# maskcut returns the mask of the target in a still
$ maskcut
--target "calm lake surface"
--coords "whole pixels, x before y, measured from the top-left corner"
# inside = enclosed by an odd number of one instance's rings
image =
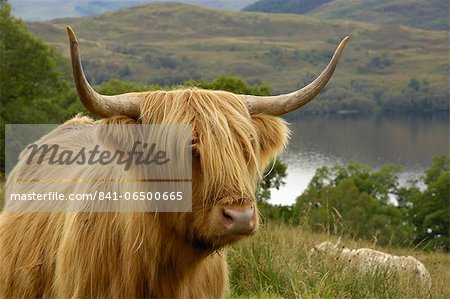
[[[400,180],[403,184],[412,179],[419,179],[431,164],[433,155],[450,153],[450,142],[449,117],[447,113],[425,115],[381,115],[375,116],[348,114],[342,115],[306,115],[291,122],[290,127],[293,133],[288,147],[280,157],[282,161],[288,165],[286,183],[280,190],[272,190],[270,203],[288,205],[294,203],[296,198],[305,190],[316,169],[322,166],[346,165],[354,160],[377,167],[387,163],[401,164],[404,168],[400,176]]]

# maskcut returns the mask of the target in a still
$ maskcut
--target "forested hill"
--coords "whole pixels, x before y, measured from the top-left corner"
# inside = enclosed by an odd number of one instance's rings
[[[446,31],[425,31],[394,25],[379,25],[352,21],[319,19],[303,15],[248,13],[209,9],[191,5],[160,3],[116,11],[93,17],[60,19],[44,23],[29,23],[30,29],[47,42],[59,48],[64,55],[68,57],[67,37],[65,28],[69,23],[77,32],[87,73],[92,83],[99,84],[113,78],[144,84],[157,83],[163,85],[179,84],[187,80],[204,78],[213,79],[221,75],[235,75],[251,83],[265,82],[271,86],[274,93],[289,91],[310,82],[326,65],[339,41],[346,35],[350,35],[350,42],[332,81],[314,104],[308,106],[309,110],[322,112],[344,110],[366,111],[387,110],[430,111],[448,109],[447,94],[449,69],[448,54],[448,36]]]
[[[246,11],[254,11],[278,13],[306,13],[318,17],[330,19],[351,19],[368,22],[383,24],[398,24],[417,28],[433,30],[450,30],[449,13],[449,0],[339,0],[260,0],[243,9]]]

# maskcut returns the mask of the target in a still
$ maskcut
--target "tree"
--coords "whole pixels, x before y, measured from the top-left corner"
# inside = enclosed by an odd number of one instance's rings
[[[69,87],[63,74],[58,68],[58,58],[52,49],[40,40],[33,36],[22,21],[11,16],[11,6],[3,0],[0,4],[0,93],[1,104],[0,119],[1,130],[0,151],[4,153],[4,127],[6,123],[59,123],[68,117],[68,109],[75,99],[74,94]],[[4,154],[0,158],[0,168],[4,169]]]
[[[295,207],[298,215],[303,215],[300,223],[305,224],[314,230],[343,234],[349,234],[354,237],[369,239],[375,238],[380,244],[411,244],[413,240],[412,227],[407,220],[407,208],[391,204],[389,199],[398,193],[398,181],[397,174],[402,168],[396,165],[385,165],[376,171],[366,164],[352,163],[346,167],[338,166],[331,168],[325,167],[319,168],[308,186],[307,190],[297,199]]]
[[[267,202],[270,198],[271,194],[270,189],[274,188],[278,189],[285,184],[284,180],[287,175],[287,165],[283,163],[277,158],[272,165],[270,165],[267,171],[264,176],[263,180],[258,190],[257,194],[257,198],[258,202]]]
[[[270,88],[267,84],[253,85],[249,85],[245,82],[237,77],[231,76],[221,76],[216,79],[211,81],[205,80],[190,80],[185,83],[186,86],[192,86],[206,89],[219,90],[223,90],[231,92],[238,94],[245,94],[260,95],[264,96],[266,95],[270,95]]]
[[[434,157],[432,166],[426,172],[424,182],[427,188],[420,194],[410,198],[412,205],[410,216],[410,221],[416,226],[416,242],[419,243],[425,242],[430,248],[441,248],[450,252],[450,159],[450,155],[442,155]]]
[[[146,86],[142,85],[132,82],[123,81],[116,79],[112,79],[101,84],[97,91],[102,94],[108,95],[112,95],[125,93],[132,92],[139,92],[155,90],[162,89],[162,87],[158,85]]]

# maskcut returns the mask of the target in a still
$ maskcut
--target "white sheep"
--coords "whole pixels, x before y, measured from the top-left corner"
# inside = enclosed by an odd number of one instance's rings
[[[356,264],[362,273],[373,272],[379,269],[395,271],[398,273],[408,273],[417,279],[424,287],[431,288],[431,277],[424,264],[419,261],[415,258],[411,256],[398,256],[367,248],[354,249],[350,249],[340,245],[340,237],[336,244],[327,241],[319,244],[313,247],[310,252],[313,253],[321,253],[336,254],[338,259],[347,260],[353,264]]]

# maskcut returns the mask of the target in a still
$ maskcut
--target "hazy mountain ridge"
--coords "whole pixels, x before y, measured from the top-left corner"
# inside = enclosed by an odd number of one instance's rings
[[[330,19],[349,19],[382,24],[398,24],[417,28],[435,30],[450,30],[449,11],[449,4],[448,0],[430,0],[426,1],[420,0],[324,0],[317,1],[309,0],[290,0],[286,1],[278,0],[260,0],[243,9],[243,10],[283,13],[304,13],[323,18]],[[315,2],[316,6],[310,9],[310,5]]]
[[[272,13],[287,13],[304,14],[332,0],[260,0],[251,4],[243,9],[243,11],[263,12]]]
[[[58,18],[71,17],[93,16],[110,11],[123,8],[138,6],[151,3],[160,2],[175,2],[193,4],[206,7],[234,10],[240,10],[256,0],[129,0],[125,1],[97,0],[15,0],[9,0],[13,7],[13,15],[28,21],[45,21]]]
[[[69,23],[77,32],[84,61],[89,78],[95,85],[113,78],[146,84],[157,83],[164,85],[175,84],[191,79],[207,78],[212,79],[220,75],[236,75],[250,82],[268,82],[275,92],[288,91],[310,82],[325,67],[341,38],[348,34],[351,38],[335,76],[326,91],[320,95],[321,100],[311,108],[327,105],[327,110],[340,109],[372,110],[376,107],[386,105],[395,99],[394,105],[414,105],[409,101],[424,101],[424,110],[428,109],[426,97],[446,107],[447,78],[449,74],[447,32],[418,30],[396,25],[378,25],[351,21],[315,19],[308,16],[235,12],[203,8],[191,5],[160,3],[125,9],[93,17],[62,19],[44,23],[30,23],[30,29],[50,43],[58,47],[68,56],[67,38],[64,27]]]

